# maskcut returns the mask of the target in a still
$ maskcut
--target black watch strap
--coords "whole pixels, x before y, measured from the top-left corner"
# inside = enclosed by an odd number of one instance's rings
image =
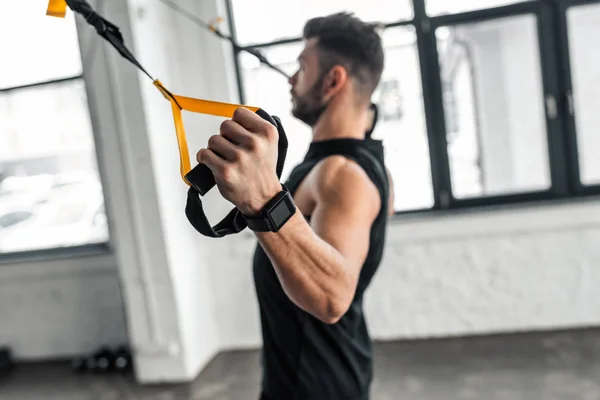
[[[266,204],[257,216],[244,216],[249,229],[255,232],[278,232],[294,214],[297,208],[289,191],[285,185],[282,185],[283,189]]]
[[[271,225],[268,221],[268,220],[261,217],[245,217],[247,224],[248,228],[253,231],[256,232],[272,232],[270,224]]]

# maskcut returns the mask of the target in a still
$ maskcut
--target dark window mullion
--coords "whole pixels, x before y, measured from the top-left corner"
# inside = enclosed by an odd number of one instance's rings
[[[562,9],[565,10],[572,6],[577,6],[582,5],[599,3],[600,1],[600,0],[546,0],[544,1],[553,2],[557,2]]]
[[[525,2],[516,3],[503,6],[481,9],[450,14],[439,15],[431,18],[433,23],[436,27],[441,26],[454,25],[477,21],[482,21],[496,19],[502,17],[507,17],[520,15],[533,12],[539,9],[539,2],[535,1],[523,1]]]
[[[413,0],[418,50],[421,70],[421,77],[425,116],[428,136],[433,192],[435,201],[434,209],[448,209],[451,205],[452,194],[451,187],[449,163],[447,149],[445,121],[442,99],[442,88],[435,33],[425,11],[425,0]]]
[[[570,191],[569,184],[568,161],[564,122],[568,117],[559,75],[559,63],[555,43],[556,26],[552,17],[552,10],[550,5],[540,3],[540,9],[538,13],[538,33],[542,80],[543,84],[548,146],[548,152],[552,186],[552,192],[558,196],[568,195]]]

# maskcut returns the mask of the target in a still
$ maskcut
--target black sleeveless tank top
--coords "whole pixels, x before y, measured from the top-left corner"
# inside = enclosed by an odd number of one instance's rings
[[[363,311],[363,295],[381,261],[385,242],[389,187],[385,168],[383,147],[381,141],[370,139],[334,139],[311,144],[303,162],[294,168],[285,184],[293,194],[306,176],[319,161],[331,155],[343,155],[355,161],[365,170],[380,192],[382,208],[371,228],[369,252],[361,271],[355,296],[349,309],[339,322],[333,325],[325,324],[296,306],[285,294],[269,259],[259,244],[255,250],[253,262],[254,281],[259,305],[263,343],[262,355],[263,377],[262,384],[263,396],[270,400],[368,400],[372,377],[372,355],[371,342]]]

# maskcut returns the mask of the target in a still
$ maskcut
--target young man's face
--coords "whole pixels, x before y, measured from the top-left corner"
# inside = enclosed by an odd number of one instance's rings
[[[311,127],[315,125],[326,106],[323,100],[323,80],[326,71],[320,71],[316,44],[316,39],[310,39],[305,42],[305,46],[302,52],[298,58],[299,68],[297,72],[290,78],[289,82],[291,86],[292,104],[292,114],[297,118]]]

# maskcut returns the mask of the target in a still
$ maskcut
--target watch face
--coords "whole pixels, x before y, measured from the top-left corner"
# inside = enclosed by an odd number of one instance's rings
[[[273,207],[268,213],[269,218],[272,224],[276,231],[284,225],[292,216],[295,210],[293,202],[287,192]]]
[[[290,211],[285,201],[282,201],[271,211],[270,216],[272,220],[275,227],[278,228],[284,224],[286,220],[290,215]]]

